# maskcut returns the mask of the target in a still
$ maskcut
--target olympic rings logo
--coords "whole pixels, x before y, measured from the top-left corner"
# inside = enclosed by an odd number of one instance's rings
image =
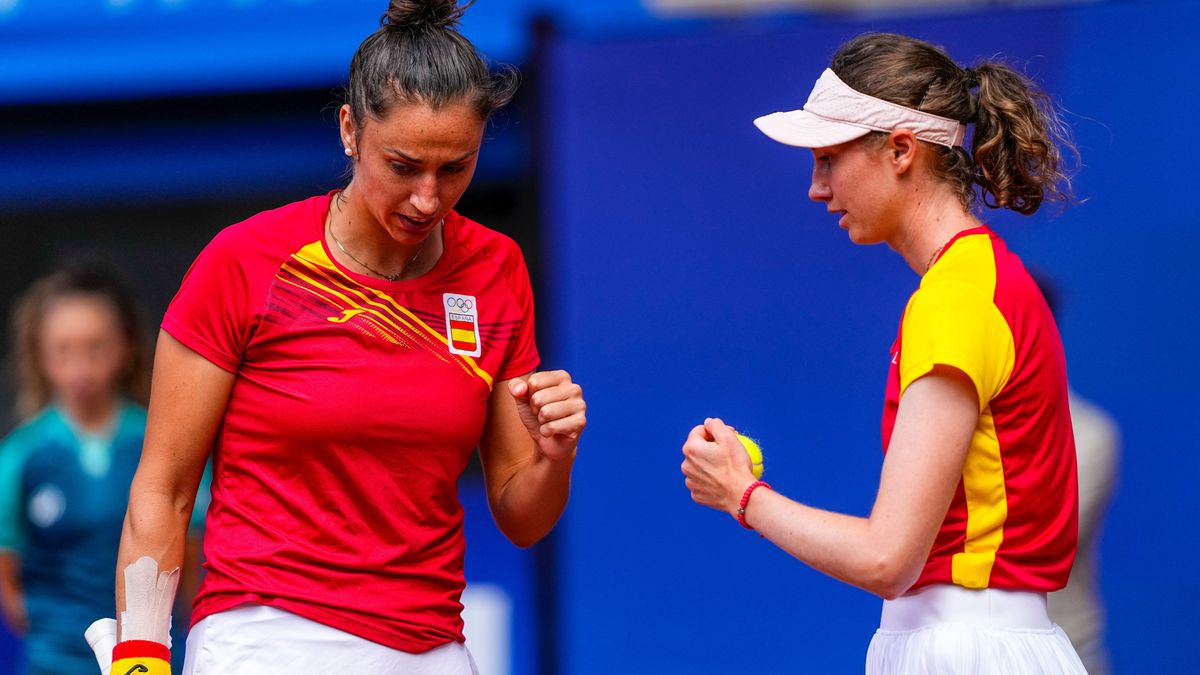
[[[456,297],[451,296],[446,298],[446,304],[448,308],[455,309],[455,308],[461,311],[468,311],[472,309],[474,304],[472,299]]]

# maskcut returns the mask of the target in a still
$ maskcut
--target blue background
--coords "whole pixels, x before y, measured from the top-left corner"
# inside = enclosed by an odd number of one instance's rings
[[[717,513],[691,504],[678,469],[686,430],[708,415],[719,415],[764,441],[768,479],[782,492],[816,506],[864,515],[871,506],[880,465],[879,421],[888,348],[916,276],[884,247],[855,248],[824,209],[807,201],[809,154],[769,142],[749,123],[757,114],[799,107],[838,43],[865,30],[897,30],[942,43],[960,63],[999,54],[1037,78],[1066,106],[1085,163],[1075,187],[1084,202],[1056,217],[1050,208],[1032,218],[987,214],[1025,261],[1056,279],[1064,305],[1060,322],[1074,388],[1114,413],[1125,437],[1121,477],[1101,549],[1101,576],[1117,673],[1186,671],[1197,591],[1196,410],[1197,265],[1192,260],[1200,240],[1190,139],[1200,53],[1193,45],[1200,9],[1194,2],[1099,3],[1071,8],[908,14],[906,19],[771,15],[728,21],[657,21],[634,1],[483,0],[467,13],[463,31],[494,60],[516,62],[531,80],[516,108],[489,135],[477,181],[536,181],[541,223],[535,257],[545,366],[570,368],[588,395],[590,425],[575,473],[572,502],[553,539],[531,552],[516,551],[494,530],[477,483],[465,482],[469,579],[502,583],[515,594],[514,672],[608,673],[859,672],[880,600],[815,573]],[[0,232],[19,244],[38,237],[21,226],[29,215],[55,208],[116,210],[130,203],[242,203],[256,195],[299,197],[326,189],[343,166],[331,115],[316,108],[278,119],[223,117],[86,122],[90,113],[112,101],[239,106],[242,93],[337,89],[354,48],[379,19],[380,0],[19,0],[0,13],[0,112],[10,113],[0,131]],[[136,252],[145,267],[166,267],[176,280],[207,235],[152,223]],[[182,258],[153,254],[160,242],[191,237],[199,242]],[[541,15],[553,19],[543,44],[533,44],[531,21]],[[0,674],[13,648],[0,630]]]
[[[0,0],[0,99],[0,103],[101,99],[155,95],[250,91],[309,86],[324,87],[340,81],[357,46],[377,25],[387,5],[386,0]],[[481,52],[498,61],[520,61],[527,54],[530,37],[529,27],[535,17],[546,17],[580,32],[642,26],[652,22],[637,0],[485,0],[477,3],[463,16],[461,27]]]
[[[799,21],[790,26],[732,23],[686,34],[608,39],[559,38],[548,52],[547,150],[542,157],[547,288],[540,299],[553,321],[552,345],[587,389],[591,423],[575,474],[574,495],[562,532],[561,611],[565,673],[858,672],[881,605],[877,598],[824,577],[738,527],[728,516],[692,504],[679,473],[680,447],[691,426],[715,414],[763,440],[768,477],[781,492],[819,507],[865,515],[872,503],[881,461],[879,422],[888,355],[903,305],[919,279],[884,247],[855,248],[823,208],[806,200],[811,154],[766,140],[750,123],[758,114],[799,107],[838,44],[864,30],[896,30],[941,43],[962,63],[999,54],[1037,78],[1066,105],[1085,162],[1075,187],[1084,203],[1055,218],[1050,211],[1031,218],[987,216],[1029,264],[1057,278],[1063,297],[1062,329],[1073,385],[1116,415],[1126,440],[1119,488],[1106,528],[1101,569],[1117,672],[1177,672],[1190,661],[1196,582],[1196,364],[1198,207],[1190,142],[1198,57],[1193,38],[1200,12],[1192,3],[1016,11],[879,21]]]

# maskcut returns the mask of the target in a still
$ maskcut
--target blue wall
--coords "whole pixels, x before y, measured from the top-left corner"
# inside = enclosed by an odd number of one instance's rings
[[[853,247],[822,208],[805,199],[811,156],[766,140],[750,123],[757,114],[799,107],[838,43],[865,30],[896,30],[943,43],[960,62],[1001,54],[1043,82],[1067,107],[1086,164],[1075,186],[1084,203],[1061,216],[993,217],[995,226],[1027,261],[1059,280],[1065,308],[1061,322],[1073,385],[1114,413],[1126,436],[1121,482],[1104,537],[1101,571],[1117,672],[1173,672],[1189,661],[1196,574],[1195,440],[1197,361],[1188,346],[1197,330],[1197,206],[1189,145],[1200,55],[1191,45],[1200,7],[1186,3],[1116,5],[872,22],[801,20],[790,26],[732,23],[676,35],[602,39],[564,35],[549,43],[542,101],[547,128],[543,156],[546,293],[540,297],[555,355],[586,386],[591,421],[562,535],[561,651],[566,673],[857,672],[878,617],[879,599],[815,573],[718,513],[692,504],[679,473],[680,447],[691,425],[716,414],[763,439],[768,478],[782,492],[816,506],[865,515],[872,503],[881,461],[879,419],[888,354],[901,309],[919,279],[888,249]]]
[[[377,25],[387,0],[0,0],[0,109],[38,106],[0,126],[0,223],[7,209],[56,209],[73,203],[106,207],[132,198],[141,202],[245,198],[265,194],[304,194],[329,187],[344,165],[337,142],[335,109],[320,110],[337,99],[355,48]],[[551,16],[564,25],[587,27],[649,23],[637,0],[597,0],[580,4],[566,0],[490,0],[475,4],[463,17],[461,30],[490,60],[521,64],[527,54],[534,17]],[[526,175],[526,129],[516,107],[493,125],[478,171],[479,180],[503,181]],[[328,98],[279,118],[256,108],[263,100],[239,96],[292,90],[329,91]],[[227,96],[217,110],[205,96]],[[165,112],[146,103],[177,102]],[[128,115],[111,119],[119,103]],[[98,118],[93,102],[108,116]]]
[[[116,98],[321,87],[342,81],[355,48],[377,24],[388,4],[387,0],[4,0],[0,8],[0,104],[74,100],[110,100]],[[490,0],[478,3],[462,18],[461,29],[483,53],[498,61],[519,61],[526,53],[530,37],[528,27],[535,16],[552,16],[568,24],[591,27],[646,23],[651,19],[636,0]]]

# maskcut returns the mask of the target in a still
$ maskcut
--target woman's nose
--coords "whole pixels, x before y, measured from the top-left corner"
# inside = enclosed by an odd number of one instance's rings
[[[832,195],[827,178],[827,172],[824,162],[818,161],[814,164],[810,187],[808,193],[809,198],[814,201],[829,201]]]
[[[815,175],[809,187],[808,195],[811,200],[821,202],[831,200],[831,191],[827,183],[818,179]]]
[[[422,182],[410,195],[410,203],[423,215],[429,216],[437,212],[439,205],[438,192],[438,188],[436,179],[429,179]]]

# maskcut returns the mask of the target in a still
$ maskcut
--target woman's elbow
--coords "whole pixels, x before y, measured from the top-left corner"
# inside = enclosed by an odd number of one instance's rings
[[[532,527],[525,523],[505,522],[497,518],[496,523],[499,530],[512,544],[524,550],[531,547],[540,541],[548,534],[548,530],[543,530]]]
[[[519,548],[524,549],[530,548],[544,538],[544,534],[538,535],[533,535],[525,533],[505,533],[506,538],[508,538],[511,543]]]
[[[893,600],[907,592],[919,577],[924,560],[914,561],[908,556],[896,553],[880,553],[870,561],[865,580],[864,588],[886,600]]]
[[[523,517],[519,514],[500,508],[495,503],[491,507],[494,522],[502,534],[514,545],[523,549],[533,546],[546,536],[553,525],[548,527],[533,521],[527,516]]]
[[[185,489],[179,489],[156,485],[139,484],[135,482],[131,488],[123,527],[128,532],[137,536],[181,528],[185,530],[191,517],[194,500],[194,493],[190,493]]]
[[[494,498],[489,494],[489,505],[493,520],[500,531],[511,543],[520,548],[529,548],[545,538],[557,523],[563,512],[563,507],[549,508],[544,504],[515,503],[501,498]]]

